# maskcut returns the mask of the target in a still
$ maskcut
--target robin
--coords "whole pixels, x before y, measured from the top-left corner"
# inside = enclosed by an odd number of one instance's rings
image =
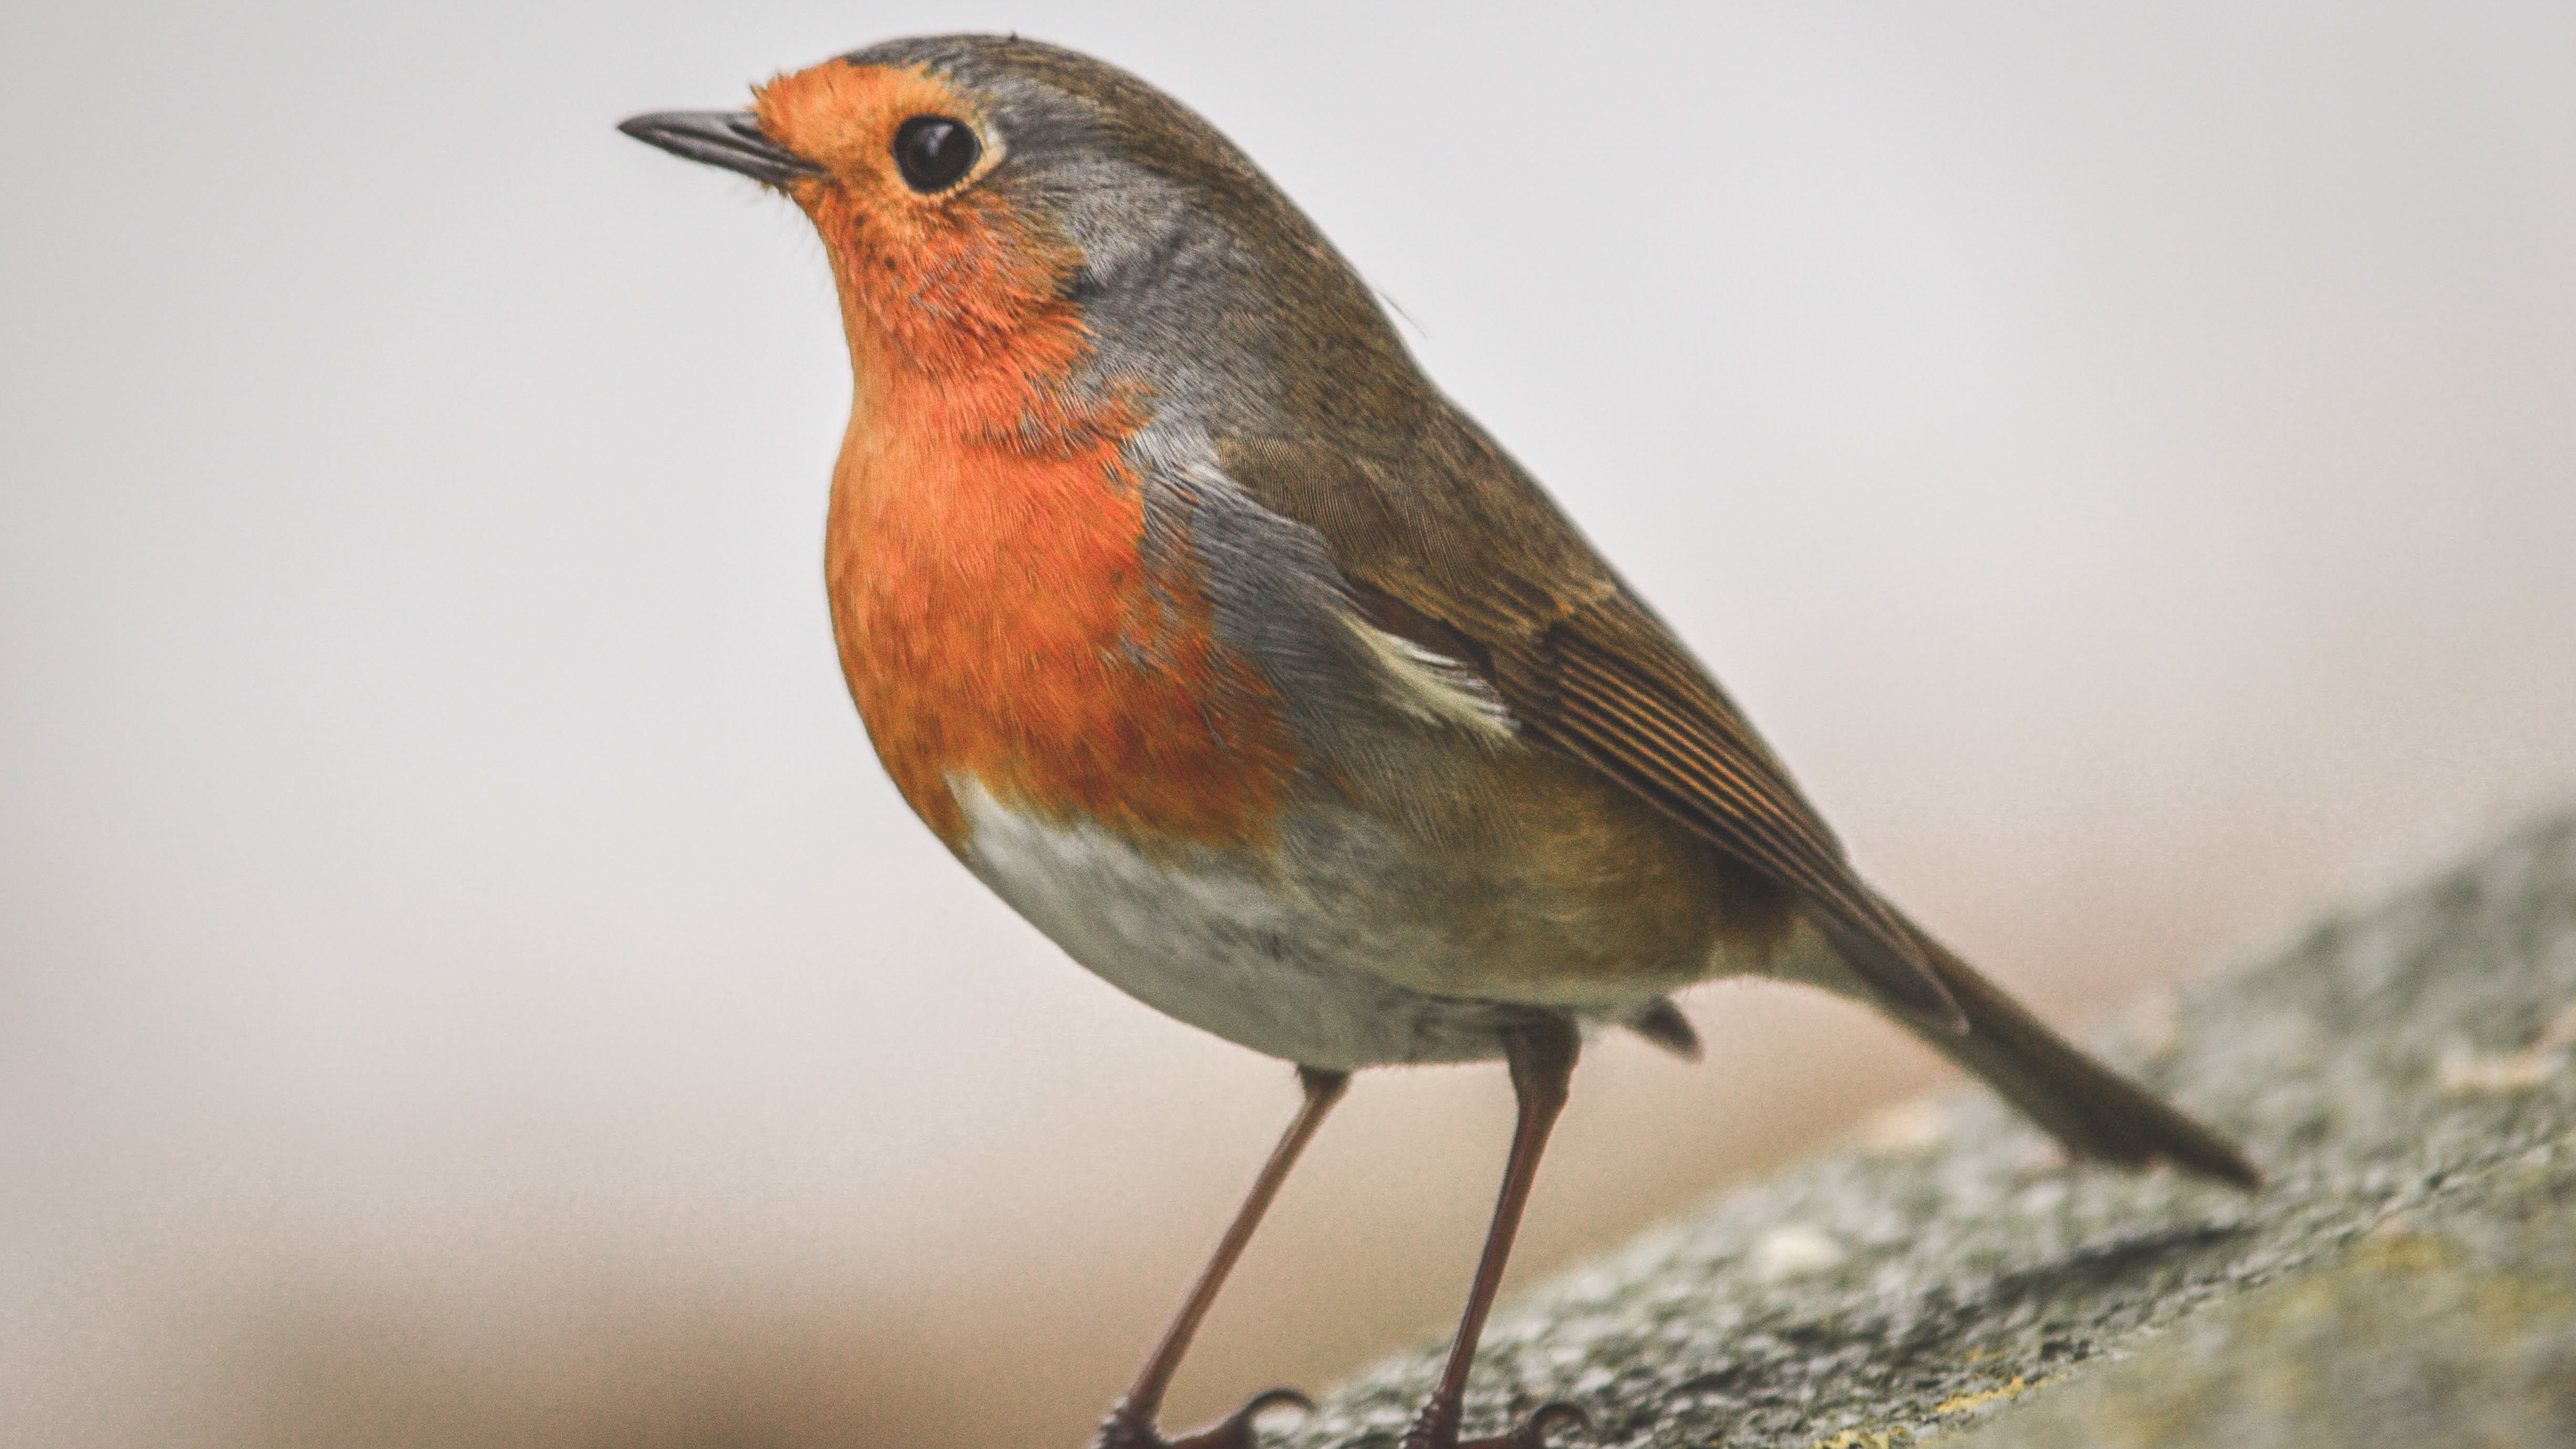
[[[1672,993],[1714,977],[1750,974],[1806,983],[1873,1005],[1990,1084],[2079,1156],[2132,1168],[2162,1162],[2250,1190],[2258,1174],[2237,1148],[2082,1054],[1875,893],[1738,708],[1521,467],[1421,373],[1366,284],[1288,197],[1204,119],[1121,69],[1051,44],[973,35],[889,41],[768,82],[748,112],[660,112],[623,123],[638,140],[766,183],[805,211],[825,244],[852,361],[855,399],[831,489],[825,567],[840,662],[877,753],[903,797],[969,870],[1085,966],[1161,1012],[1297,1066],[1305,1099],[1172,1325],[1097,1434],[1098,1449],[1246,1449],[1256,1413],[1300,1397],[1274,1390],[1202,1432],[1165,1440],[1156,1413],[1193,1334],[1286,1174],[1358,1068],[1503,1060],[1519,1110],[1492,1224],[1443,1373],[1403,1442],[1408,1449],[1457,1449],[1471,1359],[1584,1034],[1623,1027],[1688,1056],[1698,1047]],[[1553,1404],[1483,1449],[1530,1449],[1580,1410]]]

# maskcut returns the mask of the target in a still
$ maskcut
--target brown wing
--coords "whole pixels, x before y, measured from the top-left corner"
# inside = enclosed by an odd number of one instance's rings
[[[1966,1021],[1903,922],[1851,871],[1839,844],[1738,710],[1676,639],[1629,591],[1530,479],[1462,416],[1443,404],[1400,452],[1244,438],[1219,442],[1227,471],[1265,505],[1322,532],[1361,605],[1379,625],[1479,669],[1531,736],[1597,769],[1810,903],[1815,921],[1888,1006],[1931,1028],[1964,1031]]]

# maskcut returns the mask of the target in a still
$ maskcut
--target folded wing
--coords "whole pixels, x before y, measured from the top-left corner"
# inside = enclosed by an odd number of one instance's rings
[[[1909,929],[1853,872],[1832,834],[1743,716],[1665,626],[1640,603],[1532,481],[1462,416],[1445,407],[1400,449],[1360,452],[1265,438],[1219,440],[1226,471],[1263,505],[1321,532],[1371,624],[1481,673],[1527,737],[1586,763],[1803,899],[1818,926],[1891,1010],[1932,1030],[1964,1031],[1966,1020]]]

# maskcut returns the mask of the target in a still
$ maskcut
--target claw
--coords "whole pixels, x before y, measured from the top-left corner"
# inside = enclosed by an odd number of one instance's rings
[[[1456,1449],[1546,1449],[1546,1434],[1553,1427],[1564,1424],[1579,1426],[1587,1436],[1594,1433],[1595,1427],[1587,1411],[1570,1401],[1554,1400],[1540,1406],[1507,1435],[1461,1443]]]
[[[1092,1449],[1255,1449],[1254,1421],[1265,1412],[1287,1406],[1309,1413],[1315,1407],[1308,1397],[1295,1389],[1280,1387],[1257,1393],[1231,1415],[1202,1429],[1173,1440],[1165,1440],[1157,1429],[1123,1403],[1113,1410],[1094,1439]]]
[[[1268,1410],[1292,1406],[1302,1413],[1312,1413],[1314,1406],[1310,1398],[1294,1388],[1278,1387],[1256,1394],[1231,1415],[1215,1424],[1173,1442],[1169,1449],[1253,1449],[1255,1438],[1253,1428],[1254,1420]]]
[[[1512,1449],[1545,1449],[1545,1435],[1551,1427],[1560,1424],[1572,1424],[1587,1437],[1595,1436],[1596,1428],[1588,1412],[1578,1405],[1566,1400],[1555,1400],[1542,1405],[1508,1438]]]

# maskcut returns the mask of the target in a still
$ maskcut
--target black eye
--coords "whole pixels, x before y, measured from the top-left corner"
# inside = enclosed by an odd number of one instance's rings
[[[980,154],[980,143],[970,127],[954,119],[937,116],[917,116],[903,122],[893,137],[892,151],[905,183],[918,192],[932,194],[952,186],[974,166]]]

